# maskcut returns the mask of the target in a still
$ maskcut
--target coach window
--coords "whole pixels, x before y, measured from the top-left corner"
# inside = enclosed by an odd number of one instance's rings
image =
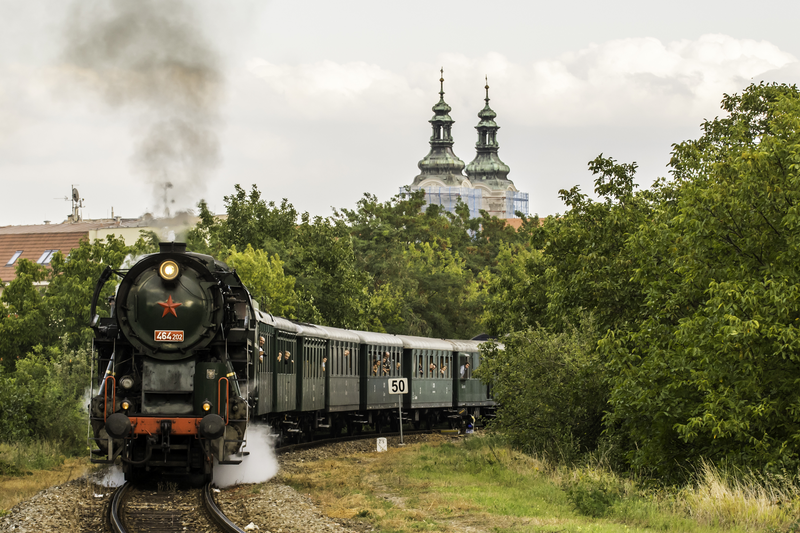
[[[358,366],[360,354],[360,350],[354,345],[352,343],[345,353],[345,357],[348,370],[348,375],[353,376],[358,375]]]
[[[345,345],[345,350],[343,356],[343,372],[347,375],[352,375],[351,369],[351,365],[355,364],[356,358],[356,351],[349,348],[349,345]]]
[[[378,354],[374,348],[370,348],[368,352],[368,363],[369,367],[370,375],[374,376],[378,376],[379,359]]]
[[[328,364],[330,368],[330,373],[331,377],[338,376],[340,361],[341,357],[340,343],[337,341],[331,341],[330,347],[331,346]]]

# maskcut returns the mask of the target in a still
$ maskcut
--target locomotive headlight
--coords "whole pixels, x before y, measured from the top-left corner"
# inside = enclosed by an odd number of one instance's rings
[[[126,399],[121,402],[121,407],[123,410],[127,410],[130,409],[131,405],[131,402],[128,400]]]
[[[207,412],[210,411],[210,410],[212,406],[210,402],[208,401],[204,401],[202,405],[203,410]]]
[[[132,388],[134,384],[134,380],[131,376],[127,376],[127,375],[122,377],[119,381],[119,383],[120,387],[127,390]]]
[[[178,276],[179,270],[178,266],[176,262],[171,260],[167,260],[162,263],[159,268],[159,274],[163,279],[168,281],[174,279]]]

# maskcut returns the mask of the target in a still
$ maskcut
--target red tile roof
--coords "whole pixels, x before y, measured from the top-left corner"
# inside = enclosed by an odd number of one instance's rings
[[[66,256],[73,248],[77,248],[81,240],[88,238],[88,230],[76,232],[32,233],[24,234],[0,234],[0,280],[7,283],[16,278],[15,267],[17,262],[23,258],[35,262],[41,257],[45,250],[59,250]],[[5,266],[14,255],[17,250],[23,252],[13,265]]]

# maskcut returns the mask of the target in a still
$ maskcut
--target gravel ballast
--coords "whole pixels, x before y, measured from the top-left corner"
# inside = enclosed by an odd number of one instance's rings
[[[306,462],[352,454],[375,452],[376,440],[372,438],[282,454],[278,458],[280,469],[278,476],[266,483],[255,485],[241,485],[222,489],[214,495],[218,505],[240,528],[250,531],[277,533],[301,532],[318,533],[326,532],[345,533],[361,533],[372,530],[367,523],[328,518],[309,498],[280,481],[282,474],[300,471]],[[53,531],[96,532],[108,531],[104,511],[114,490],[97,484],[94,477],[84,477],[62,485],[51,487],[40,492],[32,498],[13,507],[8,514],[0,519],[0,532],[12,531],[16,533]],[[427,435],[415,435],[404,438],[406,443],[425,441],[433,436]],[[399,444],[399,438],[391,436],[388,440],[390,448]]]

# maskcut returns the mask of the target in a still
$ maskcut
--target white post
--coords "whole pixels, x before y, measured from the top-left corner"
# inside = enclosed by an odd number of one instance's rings
[[[401,404],[402,406],[402,395],[398,395],[398,412],[399,418],[400,434],[401,440],[400,445],[403,446],[404,444],[403,438],[402,413]]]

